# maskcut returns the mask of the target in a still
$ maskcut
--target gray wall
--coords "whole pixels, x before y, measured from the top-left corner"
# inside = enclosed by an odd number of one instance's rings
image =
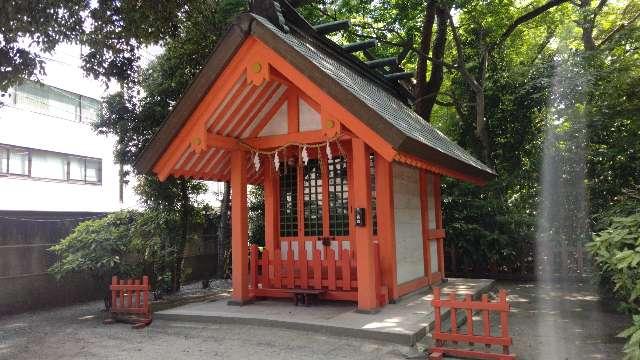
[[[102,297],[95,283],[85,276],[73,276],[63,282],[58,282],[51,276],[47,274],[48,267],[55,263],[57,257],[46,249],[55,244],[68,235],[75,226],[84,218],[103,215],[103,213],[71,212],[0,211],[0,316],[7,314],[38,308],[66,305],[77,302],[97,299]],[[61,219],[79,219],[61,221]]]

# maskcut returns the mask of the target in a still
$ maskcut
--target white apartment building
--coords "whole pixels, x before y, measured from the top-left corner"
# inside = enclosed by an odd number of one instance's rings
[[[97,82],[83,77],[79,64],[79,47],[76,58],[67,52],[67,57],[59,55],[47,62],[47,76],[38,82],[28,80],[12,89],[0,99],[4,105],[0,107],[0,210],[18,211],[107,212],[138,206],[131,185],[121,184],[119,165],[114,162],[113,152],[114,138],[96,134],[90,126],[96,118],[100,104],[99,100],[105,93],[104,86]]]

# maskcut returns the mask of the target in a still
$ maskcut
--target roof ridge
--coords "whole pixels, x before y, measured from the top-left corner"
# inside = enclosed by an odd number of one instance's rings
[[[340,45],[332,41],[325,36],[318,33],[310,23],[286,0],[253,0],[250,11],[255,15],[262,17],[278,28],[286,33],[292,32],[308,41],[312,42],[322,50],[326,52],[332,57],[382,88],[386,92],[404,103],[408,105],[413,101],[414,97],[412,93],[404,86],[398,82],[389,80],[382,74],[366,65],[362,60],[350,53],[345,51]]]

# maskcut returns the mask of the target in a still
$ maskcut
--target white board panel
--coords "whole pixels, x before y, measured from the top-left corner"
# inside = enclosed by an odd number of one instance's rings
[[[399,284],[425,276],[424,269],[423,243],[422,232],[419,174],[419,170],[395,163],[393,165],[393,186],[396,246],[397,280]]]
[[[437,254],[438,248],[436,239],[433,239],[429,241],[430,261],[430,273],[434,273],[438,272],[438,258]]]

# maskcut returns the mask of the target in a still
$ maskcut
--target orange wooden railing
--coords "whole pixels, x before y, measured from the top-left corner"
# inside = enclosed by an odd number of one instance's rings
[[[251,245],[250,254],[251,283],[253,288],[275,289],[284,288],[322,289],[351,291],[357,289],[355,254],[354,249],[338,249],[340,255],[336,256],[336,251],[329,247],[325,247],[321,250],[317,249],[312,250],[311,260],[308,260],[306,249],[302,246],[297,261],[294,257],[294,253],[291,248],[283,254],[277,248],[272,255],[266,248],[260,253],[257,245]]]
[[[148,325],[151,321],[151,312],[149,300],[149,296],[150,286],[148,276],[143,276],[142,281],[138,279],[119,280],[117,276],[113,276],[110,287],[111,293],[111,306],[110,310],[112,318],[116,318],[122,316],[133,316],[138,317],[140,321],[135,323],[139,325]]]
[[[509,348],[512,344],[512,339],[509,335],[508,314],[510,310],[510,306],[507,301],[507,292],[501,288],[497,302],[490,302],[486,293],[482,295],[481,301],[473,301],[470,295],[466,295],[463,301],[458,299],[455,291],[450,293],[448,299],[441,299],[441,288],[434,288],[434,297],[432,301],[435,317],[435,325],[432,336],[437,345],[430,349],[430,359],[441,359],[445,355],[476,359],[489,359],[512,360],[516,358],[514,354],[510,354]],[[501,335],[491,336],[490,312],[499,312]],[[456,344],[460,342],[465,342],[471,345],[478,344],[484,344],[486,349],[466,349],[445,347],[448,341]],[[442,316],[441,312],[442,308],[450,310],[450,332],[442,332]],[[474,330],[473,312],[481,312],[482,320],[482,335],[477,335]],[[464,311],[466,316],[466,333],[459,333],[457,314],[458,309]],[[497,345],[502,346],[502,353],[489,352],[490,345]]]
[[[300,247],[297,260],[292,249],[288,249],[283,255],[278,248],[272,254],[265,248],[261,253],[256,245],[250,245],[250,284],[255,296],[290,296],[289,293],[279,293],[278,289],[309,289],[326,290],[324,298],[342,300],[357,300],[357,287],[358,289],[355,249],[338,249],[338,255],[332,247],[326,246],[321,249],[313,249],[309,257],[304,246]]]

